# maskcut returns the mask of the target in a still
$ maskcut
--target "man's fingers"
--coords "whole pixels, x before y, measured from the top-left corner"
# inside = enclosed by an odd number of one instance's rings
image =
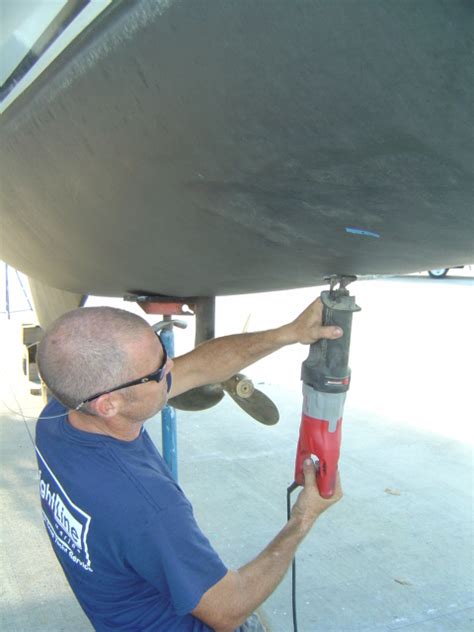
[[[340,327],[332,325],[322,326],[323,308],[322,300],[318,298],[305,309],[291,324],[295,337],[294,341],[297,341],[303,344],[309,344],[317,342],[320,339],[335,339],[339,338],[343,335],[343,331]]]
[[[304,488],[311,488],[315,487],[319,492],[316,481],[316,476],[318,465],[308,458],[303,462],[304,484]],[[337,475],[335,488],[333,496],[329,498],[324,499],[326,502],[333,503],[338,501],[343,495],[341,484],[339,471],[337,471]]]
[[[338,500],[343,497],[343,492],[341,484],[340,475],[339,470],[337,473],[336,487],[334,495],[334,500]]]
[[[308,486],[316,486],[316,469],[314,464],[311,459],[306,459],[303,464],[303,470],[305,483],[305,487]]]
[[[335,326],[324,326],[320,325],[318,335],[319,338],[334,339],[340,338],[343,334],[343,330],[339,327]],[[319,322],[321,322],[324,308],[320,297],[318,297],[311,305],[310,307],[317,315]]]
[[[343,335],[343,331],[340,327],[332,326],[322,326],[319,333],[321,338],[331,339],[335,339],[339,338]]]

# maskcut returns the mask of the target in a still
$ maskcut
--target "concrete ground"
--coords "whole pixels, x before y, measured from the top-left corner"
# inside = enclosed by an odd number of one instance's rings
[[[354,317],[351,357],[353,380],[346,404],[340,467],[346,497],[320,519],[297,553],[297,597],[299,632],[381,632],[399,630],[410,632],[467,632],[474,629],[472,460],[474,316],[474,282],[472,272],[452,270],[445,280],[433,280],[423,275],[357,282],[352,288],[363,311]],[[201,527],[229,567],[239,567],[258,553],[285,523],[286,489],[292,478],[301,407],[300,365],[307,349],[297,346],[280,351],[247,370],[258,386],[276,401],[282,417],[277,427],[263,427],[249,418],[227,397],[216,408],[198,414],[178,413],[180,483],[191,499]],[[85,632],[91,629],[60,573],[43,528],[37,495],[36,467],[31,439],[41,399],[30,395],[19,375],[17,324],[2,317],[0,331],[2,348],[0,405],[1,453],[1,600],[0,629],[9,632]],[[317,289],[220,299],[217,311],[217,334],[241,331],[246,323],[251,331],[289,321],[321,290]],[[262,608],[273,632],[292,632],[290,575],[288,575]],[[176,334],[178,351],[186,349],[192,339],[192,328]],[[148,423],[152,437],[161,444],[159,418]]]

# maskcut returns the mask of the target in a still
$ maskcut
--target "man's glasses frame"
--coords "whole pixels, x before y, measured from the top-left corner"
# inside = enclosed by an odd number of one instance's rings
[[[155,381],[158,383],[162,381],[165,375],[165,371],[168,360],[167,352],[164,344],[159,334],[155,332],[157,337],[160,341],[163,352],[163,360],[159,368],[155,371],[143,377],[122,384],[116,387],[95,394],[79,403],[75,408],[75,410],[79,410],[86,404],[104,395],[129,387],[146,383],[151,381]]]

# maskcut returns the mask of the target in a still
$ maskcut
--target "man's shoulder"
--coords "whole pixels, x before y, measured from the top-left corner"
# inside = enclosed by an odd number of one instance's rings
[[[36,426],[36,437],[41,436],[46,433],[56,431],[62,420],[67,416],[68,412],[67,408],[54,398],[51,398],[40,413]]]

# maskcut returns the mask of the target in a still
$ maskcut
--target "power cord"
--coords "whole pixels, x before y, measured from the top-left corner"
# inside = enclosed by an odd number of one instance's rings
[[[297,620],[296,603],[296,559],[297,558],[293,557],[292,566],[292,606],[293,628],[293,632],[298,632]],[[291,504],[290,500],[291,494],[298,486],[296,482],[293,482],[287,489],[287,520],[289,520],[291,516]]]

